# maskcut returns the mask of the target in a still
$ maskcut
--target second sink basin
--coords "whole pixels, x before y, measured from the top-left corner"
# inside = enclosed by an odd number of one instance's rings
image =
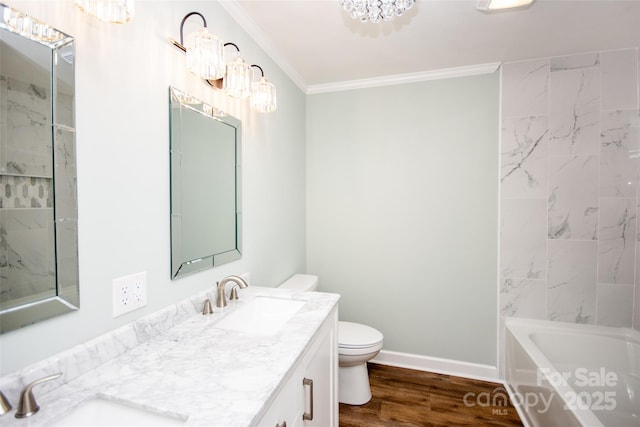
[[[292,316],[305,305],[305,301],[260,296],[248,301],[221,319],[215,326],[223,329],[263,335],[271,335],[277,333]]]
[[[186,420],[178,419],[162,415],[107,399],[96,397],[85,402],[73,409],[52,425],[52,427],[93,426],[109,426],[113,427],[118,426],[182,426]]]

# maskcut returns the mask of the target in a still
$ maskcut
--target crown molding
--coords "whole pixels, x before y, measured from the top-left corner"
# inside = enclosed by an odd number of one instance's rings
[[[222,0],[218,2],[226,11],[248,34],[299,88],[307,95],[367,88],[401,84],[433,80],[494,73],[502,63],[492,63],[435,70],[354,80],[324,84],[308,85],[296,70],[274,46],[268,41],[269,39],[252,18],[248,16],[237,0]]]
[[[412,73],[394,75],[372,78],[347,81],[325,84],[312,85],[307,88],[306,94],[316,94],[375,87],[393,85],[425,81],[460,77],[494,73],[500,66],[500,62],[469,66],[465,66]]]

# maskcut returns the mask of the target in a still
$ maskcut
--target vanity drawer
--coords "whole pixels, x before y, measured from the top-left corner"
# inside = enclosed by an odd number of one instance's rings
[[[302,427],[302,379],[300,378],[299,369],[296,369],[292,376],[288,379],[284,386],[278,393],[275,399],[261,420],[258,422],[257,427]]]

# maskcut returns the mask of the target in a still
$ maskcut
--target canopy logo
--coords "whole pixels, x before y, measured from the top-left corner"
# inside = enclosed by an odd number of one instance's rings
[[[547,368],[537,369],[536,384],[537,388],[531,387],[529,391],[523,393],[515,391],[511,397],[512,404],[517,407],[522,407],[542,413],[546,413],[549,409],[554,398],[560,398],[565,410],[589,410],[594,411],[613,410],[617,407],[615,387],[618,382],[618,375],[603,368],[592,370],[585,368],[578,368],[572,371],[564,371],[560,372]],[[510,399],[505,389],[500,386],[490,391],[477,393],[473,392],[466,393],[463,398],[464,405],[468,407],[492,407],[492,415],[507,415]]]

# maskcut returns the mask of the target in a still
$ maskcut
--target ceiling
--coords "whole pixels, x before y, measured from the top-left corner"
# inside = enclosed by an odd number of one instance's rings
[[[640,0],[537,0],[526,9],[489,13],[476,10],[476,0],[418,0],[416,5],[402,16],[380,24],[362,23],[349,17],[342,9],[340,0],[238,0],[220,2],[232,16],[261,46],[301,89],[308,93],[327,90],[349,82],[462,67],[620,48],[640,46]]]

